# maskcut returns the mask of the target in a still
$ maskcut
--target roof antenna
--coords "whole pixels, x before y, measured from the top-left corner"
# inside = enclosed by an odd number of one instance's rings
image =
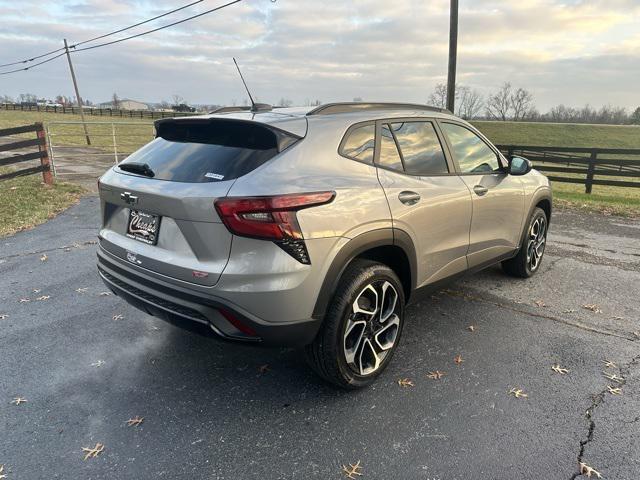
[[[236,60],[235,57],[232,57],[237,70],[246,90],[252,105],[251,110],[252,112],[269,111],[273,108],[269,105],[260,103],[255,103],[253,98],[244,78]]]

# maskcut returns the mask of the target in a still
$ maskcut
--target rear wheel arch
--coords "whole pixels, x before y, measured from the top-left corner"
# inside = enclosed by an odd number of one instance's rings
[[[341,249],[333,260],[326,274],[313,311],[313,318],[322,319],[325,314],[341,278],[348,266],[356,259],[366,259],[378,262],[388,266],[397,274],[401,281],[405,295],[406,301],[415,287],[417,262],[414,245],[406,233],[398,235],[392,228],[383,228],[362,234],[352,239]]]

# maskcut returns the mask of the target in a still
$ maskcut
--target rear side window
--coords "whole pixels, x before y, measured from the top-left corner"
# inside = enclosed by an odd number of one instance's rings
[[[397,170],[402,172],[404,170],[401,158],[398,152],[396,141],[389,125],[384,124],[381,129],[380,155],[378,160],[380,165],[392,169]]]
[[[431,122],[404,122],[400,123],[394,123],[390,125],[399,147],[404,165],[405,172],[412,175],[428,176],[448,173],[448,169],[443,149],[441,145],[433,125]]]
[[[288,137],[283,133],[274,131],[264,126],[243,122],[220,121],[191,123],[177,121],[157,124],[157,138],[128,157],[120,165],[128,163],[146,164],[153,173],[153,178],[167,181],[198,183],[222,181],[235,179],[244,175],[268,161],[298,138]]]
[[[348,134],[342,145],[339,153],[344,156],[353,159],[372,164],[373,162],[375,143],[375,124],[353,128]]]
[[[449,172],[444,152],[432,123],[417,121],[415,122],[401,122],[383,125],[381,131],[381,150],[379,160],[379,165],[396,170],[412,175],[423,176],[447,174]]]

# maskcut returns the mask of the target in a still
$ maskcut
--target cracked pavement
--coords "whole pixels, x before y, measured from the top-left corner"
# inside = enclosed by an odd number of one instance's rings
[[[372,388],[358,392],[339,392],[322,383],[304,366],[300,353],[290,349],[273,350],[214,341],[182,331],[131,308],[114,296],[100,296],[105,290],[95,271],[98,201],[89,196],[60,216],[30,231],[0,240],[0,319],[0,348],[0,459],[8,479],[135,479],[144,478],[241,479],[342,478],[341,466],[361,462],[363,478],[440,479],[579,479],[579,459],[609,479],[628,480],[640,478],[640,336],[640,272],[640,221],[559,211],[552,218],[547,254],[540,273],[528,281],[512,280],[495,267],[466,278],[408,309],[404,335],[392,364]],[[104,443],[104,452],[84,462],[82,447],[91,447]],[[522,389],[529,397],[517,399],[507,394],[512,387]],[[146,419],[139,427],[128,427],[125,422],[137,415]],[[554,363],[571,370],[564,376],[550,370]],[[428,371],[446,372],[441,380],[427,379]],[[416,387],[401,388],[397,379],[410,378]],[[618,374],[623,383],[607,380],[602,372]],[[608,393],[607,384],[622,388],[622,396]],[[18,395],[28,401],[17,406],[10,403]],[[618,368],[606,368],[603,360],[614,361]],[[459,353],[465,361],[457,366],[453,360]],[[595,304],[600,314],[582,307]]]

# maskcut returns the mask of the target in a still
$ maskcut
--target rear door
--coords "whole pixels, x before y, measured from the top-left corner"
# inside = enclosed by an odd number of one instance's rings
[[[190,119],[175,121],[163,121],[157,124],[157,138],[130,156],[103,176],[99,184],[102,212],[101,247],[117,259],[174,283],[187,282],[204,286],[215,285],[227,263],[231,246],[232,236],[221,221],[214,207],[215,200],[226,195],[236,179],[260,166],[296,142],[300,138],[258,123],[215,119]]]
[[[378,122],[376,161],[379,179],[389,202],[394,228],[402,230],[409,234],[415,246],[418,259],[417,287],[423,286],[467,269],[466,253],[468,246],[471,217],[471,197],[467,186],[455,172],[452,163],[448,160],[435,122],[427,119],[408,118]]]
[[[441,120],[439,124],[447,140],[461,178],[470,189],[473,200],[473,217],[471,225],[468,256],[469,268],[477,266],[513,251],[517,247],[520,235],[524,204],[524,189],[520,178],[505,173],[499,153],[477,132],[465,125],[459,123]]]

